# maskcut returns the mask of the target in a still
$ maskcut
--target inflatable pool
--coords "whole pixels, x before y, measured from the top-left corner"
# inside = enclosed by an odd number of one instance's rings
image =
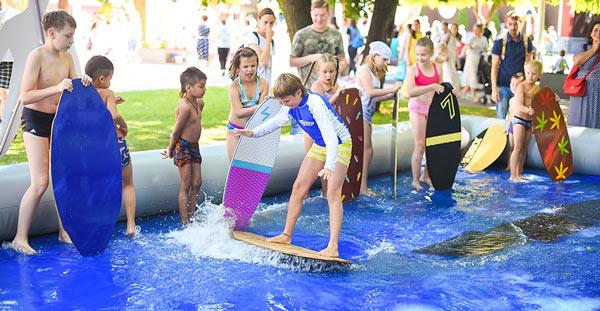
[[[132,158],[134,165],[134,178],[137,196],[137,217],[146,216],[175,211],[177,209],[178,173],[171,161],[161,159],[159,150],[132,153]],[[2,188],[0,195],[0,240],[8,240],[13,238],[16,231],[19,205],[22,196],[29,184],[29,176],[27,163],[12,165],[0,166],[0,184]],[[288,137],[282,139],[272,176],[266,191],[266,195],[290,191],[303,155],[303,144],[301,140]],[[572,145],[574,169],[575,173],[594,175],[600,175],[600,160],[598,146],[589,142],[600,142],[600,130],[572,126],[569,130]],[[203,183],[202,189],[206,196],[214,201],[221,199],[227,172],[225,143],[221,143],[202,147],[203,163],[202,167]],[[375,176],[390,173],[393,169],[393,129],[390,125],[374,126],[373,133],[373,141],[374,155],[370,165],[370,175]],[[30,234],[38,235],[57,231],[57,224],[52,191],[47,191],[42,199],[33,221]],[[407,170],[410,166],[410,159],[413,148],[412,132],[407,121],[398,124],[398,170]],[[462,116],[463,134],[463,148],[468,141],[465,136],[473,137],[492,124],[503,124],[504,120],[471,116]],[[543,168],[543,164],[533,139],[528,149],[527,167]],[[124,220],[124,210],[119,217]]]

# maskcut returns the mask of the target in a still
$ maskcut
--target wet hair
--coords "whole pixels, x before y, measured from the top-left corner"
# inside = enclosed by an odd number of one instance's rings
[[[60,31],[68,24],[70,27],[75,28],[77,27],[76,21],[70,14],[63,10],[55,10],[48,12],[42,17],[42,21],[41,23],[44,31],[48,31],[50,28],[54,28],[55,30]]]
[[[328,12],[329,10],[329,5],[327,1],[325,0],[312,0],[311,3],[311,10],[319,8],[323,8],[327,9]]]
[[[199,69],[195,67],[189,67],[181,73],[180,78],[181,89],[180,90],[179,97],[182,98],[186,93],[186,87],[189,85],[194,85],[200,81],[207,80],[207,75]]]
[[[295,95],[298,90],[302,90],[302,97],[307,96],[307,92],[302,82],[298,77],[293,74],[289,73],[282,73],[275,81],[273,87],[273,93],[275,98],[283,98],[291,95]]]
[[[318,71],[319,66],[323,64],[330,63],[334,64],[335,69],[336,71],[334,81],[334,86],[337,82],[337,80],[339,69],[339,59],[335,56],[331,54],[327,53],[323,53],[317,60],[315,65]]]
[[[418,39],[416,43],[416,46],[425,47],[429,49],[429,51],[433,53],[434,49],[434,47],[433,43],[431,39],[427,37],[423,37],[419,39]]]
[[[259,19],[263,16],[267,15],[271,15],[275,16],[275,14],[273,10],[269,8],[262,8],[264,9],[260,10],[257,16],[257,19]]]
[[[526,62],[525,66],[531,66],[535,68],[539,74],[541,74],[543,70],[543,65],[541,61],[537,60],[531,60]]]
[[[511,76],[511,80],[512,79],[524,80],[525,78],[524,74],[522,72],[518,72],[514,74]]]
[[[94,82],[102,76],[108,77],[112,73],[114,72],[114,65],[107,57],[99,55],[91,57],[88,61],[85,66],[85,74],[89,76]]]
[[[254,57],[256,60],[257,68],[258,66],[258,56],[256,52],[251,48],[247,47],[240,47],[242,48],[238,49],[232,58],[229,68],[229,75],[232,80],[234,80],[238,77],[239,73],[239,68],[241,61],[241,57]]]

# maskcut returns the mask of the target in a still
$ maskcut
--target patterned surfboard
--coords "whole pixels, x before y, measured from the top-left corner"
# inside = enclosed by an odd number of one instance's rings
[[[234,154],[229,170],[224,191],[223,203],[227,211],[227,217],[235,217],[235,229],[243,229],[247,226],[263,195],[269,180],[278,150],[280,135],[279,129],[260,138],[253,138],[241,137]],[[251,129],[257,127],[273,117],[280,111],[281,105],[279,101],[269,97],[252,116],[245,127]]]
[[[442,83],[445,89],[443,93],[435,94],[430,106],[426,130],[426,159],[428,171],[434,187],[437,190],[450,189],[453,185],[460,160],[461,134],[461,125],[459,105],[456,97],[452,92],[452,85],[448,83]]]
[[[572,152],[565,119],[559,104],[556,100],[555,95],[551,88],[546,87],[536,94],[532,100],[532,107],[534,111],[533,120],[533,130],[539,151],[545,167],[552,180],[556,182],[562,181],[568,178],[573,172],[573,167]]]
[[[341,118],[343,119],[350,132],[352,139],[352,155],[347,174],[342,190],[342,199],[344,202],[353,200],[359,196],[360,192],[361,178],[363,162],[364,144],[364,133],[362,113],[362,107],[359,92],[356,88],[350,88],[342,90],[339,96],[335,103],[331,103]]]
[[[52,129],[51,146],[51,172],[55,199],[61,219],[75,246],[81,255],[88,256],[99,254],[106,248],[114,231],[121,206],[122,186],[121,163],[114,122],[99,94],[93,86],[84,87],[79,79],[73,81],[73,91],[62,94]]]

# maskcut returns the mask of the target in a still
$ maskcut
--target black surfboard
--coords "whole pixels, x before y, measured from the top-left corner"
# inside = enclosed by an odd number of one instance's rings
[[[436,190],[443,190],[452,188],[460,161],[461,151],[461,121],[460,117],[459,104],[456,97],[452,92],[452,87],[450,83],[442,83],[445,89],[443,93],[435,95],[430,106],[426,131],[426,154],[428,173]]]

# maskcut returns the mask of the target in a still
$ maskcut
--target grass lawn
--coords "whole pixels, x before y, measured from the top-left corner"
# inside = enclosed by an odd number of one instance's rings
[[[179,90],[158,90],[125,92],[117,94],[125,98],[126,102],[118,107],[127,122],[129,127],[129,133],[127,139],[131,151],[139,151],[161,149],[167,146],[175,118],[175,109],[179,101],[178,94]],[[201,144],[205,145],[217,141],[225,141],[226,123],[229,112],[229,102],[226,87],[208,87],[205,97],[205,107],[203,113],[203,129]],[[26,156],[20,130],[18,136],[12,144],[6,156],[0,161],[0,165],[26,162]],[[392,101],[382,102],[379,113],[374,114],[373,124],[383,124],[390,123],[393,105]],[[461,114],[477,115],[495,117],[495,111],[484,107],[461,106]],[[400,121],[408,120],[407,102],[403,101],[400,106]],[[284,133],[289,132],[289,125],[284,129]]]

